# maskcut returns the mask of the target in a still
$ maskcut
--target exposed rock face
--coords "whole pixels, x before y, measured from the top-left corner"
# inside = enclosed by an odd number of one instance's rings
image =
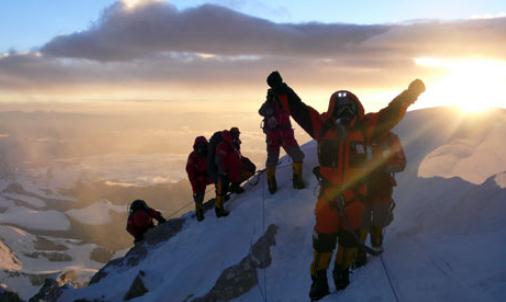
[[[258,283],[257,269],[262,269],[268,267],[272,261],[270,250],[271,246],[275,245],[275,236],[279,227],[272,223],[262,237],[258,239],[256,243],[252,247],[249,254],[237,264],[226,269],[220,276],[211,290],[205,296],[194,299],[193,302],[202,302],[229,301],[240,296],[255,287]]]
[[[0,239],[0,267],[5,270],[10,270],[14,271],[19,270],[21,269],[22,265],[21,261],[17,258],[13,251]]]
[[[34,243],[34,248],[38,250],[51,251],[64,251],[69,249],[65,246],[60,244],[54,243],[54,242],[43,237],[37,237],[36,241]]]
[[[124,257],[112,260],[93,276],[89,284],[93,284],[98,282],[107,275],[108,269],[113,269],[121,271],[122,266],[126,268],[138,265],[141,260],[145,258],[148,253],[150,247],[168,240],[178,233],[182,228],[185,221],[185,218],[176,218],[168,221],[152,229],[145,234],[144,240],[138,243],[133,247],[129,251]]]
[[[50,301],[56,301],[61,294],[62,293],[62,289],[57,281],[53,279],[47,278],[44,283],[44,284],[37,294],[30,298],[29,302]]]
[[[130,300],[134,298],[142,296],[146,293],[148,292],[148,290],[145,286],[143,280],[144,275],[145,277],[145,273],[141,270],[136,277],[133,282],[128,291],[124,296],[124,300]]]
[[[0,285],[0,302],[23,302],[17,293],[10,291],[5,285],[1,284]]]
[[[47,259],[52,262],[65,262],[72,261],[72,257],[68,255],[63,253],[53,252],[34,252],[30,253],[26,253],[24,254],[26,257],[35,258],[43,257]]]

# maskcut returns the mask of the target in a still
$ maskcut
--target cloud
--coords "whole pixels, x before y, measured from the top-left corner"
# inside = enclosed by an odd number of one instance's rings
[[[502,29],[506,26],[506,18],[441,23],[437,22],[390,25],[321,24],[317,23],[291,24],[276,23],[239,13],[223,7],[209,4],[194,8],[180,11],[170,4],[156,1],[150,1],[134,10],[125,10],[123,5],[118,3],[108,8],[97,23],[89,30],[68,35],[56,37],[41,48],[42,53],[57,57],[83,58],[101,61],[113,61],[130,60],[167,52],[184,52],[226,55],[294,56],[315,57],[337,57],[343,55],[379,55],[391,52],[410,54],[423,51],[447,53],[458,50],[470,52],[484,51],[500,42],[506,42],[506,35]]]
[[[121,5],[117,4],[107,9],[101,19],[88,31],[57,37],[42,47],[41,52],[52,56],[61,57],[83,58],[102,61],[129,60],[159,53],[170,52],[187,52],[229,55],[265,55],[322,56],[331,55],[355,48],[362,42],[389,29],[389,26],[369,26],[338,24],[331,25],[313,24],[279,24],[246,15],[216,5],[205,5],[195,8],[179,11],[171,4],[154,2],[129,12]]]
[[[448,22],[428,21],[403,24],[369,25],[306,23],[276,23],[250,16],[217,5],[206,5],[181,11],[165,1],[138,1],[128,8],[124,3],[118,2],[107,8],[96,22],[85,31],[56,37],[40,47],[37,53],[19,54],[13,53],[0,57],[0,87],[6,91],[47,90],[78,89],[87,90],[99,86],[121,89],[136,87],[178,87],[196,92],[199,88],[214,87],[264,87],[264,76],[271,70],[278,69],[291,75],[292,81],[314,85],[393,85],[407,77],[423,75],[424,70],[413,63],[415,57],[476,56],[500,58],[506,56],[506,18],[467,20]]]

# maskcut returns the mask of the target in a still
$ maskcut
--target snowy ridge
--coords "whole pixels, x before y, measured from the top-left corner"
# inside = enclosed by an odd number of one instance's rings
[[[491,112],[488,119],[498,122],[495,128],[486,122],[463,118],[448,108],[410,112],[396,130],[403,141],[408,159],[408,169],[397,177],[395,220],[387,230],[384,256],[370,259],[368,265],[353,272],[349,289],[328,296],[321,301],[395,301],[396,297],[400,301],[506,301],[506,263],[503,259],[506,248],[506,221],[503,216],[506,211],[506,191],[498,182],[500,172],[487,168],[479,171],[480,182],[469,178],[468,169],[448,171],[448,166],[433,165],[427,170],[427,160],[433,160],[435,153],[465,161],[473,154],[472,161],[481,161],[484,167],[502,167],[502,158],[479,151],[480,146],[504,147],[504,141],[498,142],[495,133],[505,133],[505,111]],[[236,287],[222,291],[221,300],[246,301],[307,301],[310,282],[309,267],[312,256],[311,244],[316,182],[310,171],[316,164],[315,142],[311,142],[303,146],[307,159],[304,164],[304,176],[309,188],[298,192],[291,188],[291,170],[285,157],[277,175],[280,189],[275,195],[270,195],[265,187],[264,174],[257,186],[250,187],[245,194],[232,197],[226,207],[231,210],[231,215],[225,219],[216,219],[213,212],[207,212],[205,221],[199,223],[185,215],[180,230],[154,244],[145,244],[130,251],[126,258],[120,258],[110,263],[104,275],[87,288],[64,290],[58,301],[73,301],[80,298],[103,301],[123,301],[133,283],[142,284],[146,290],[134,301],[204,301],[217,287],[226,288],[227,284],[222,284],[224,272],[233,272],[250,254],[257,242],[266,235],[270,225],[276,225],[275,245],[269,246],[270,260],[267,264],[248,271],[252,279],[239,274],[227,280]],[[441,148],[452,141],[476,139],[476,134],[471,129],[482,131],[481,141],[463,152],[458,148]],[[248,281],[248,286],[237,282],[239,277]]]

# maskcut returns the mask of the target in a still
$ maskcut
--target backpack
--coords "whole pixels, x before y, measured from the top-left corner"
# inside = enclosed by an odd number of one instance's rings
[[[375,152],[380,152],[379,156],[383,162],[382,166],[387,172],[392,173],[396,173],[404,171],[407,163],[406,157],[403,148],[402,144],[399,137],[392,132],[390,132],[372,145],[374,149],[378,150]]]
[[[207,154],[207,159],[208,175],[212,178],[210,179],[216,180],[217,174],[217,166],[215,160],[216,150],[217,146],[221,143],[223,139],[221,133],[221,131],[218,131],[213,134],[209,140]]]

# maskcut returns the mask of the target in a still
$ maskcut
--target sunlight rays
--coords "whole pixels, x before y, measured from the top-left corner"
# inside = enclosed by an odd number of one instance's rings
[[[506,102],[506,91],[504,88],[506,85],[506,61],[500,60],[474,58],[464,59],[454,59],[430,57],[420,57],[415,59],[415,64],[422,67],[431,69],[441,73],[428,81],[430,89],[428,89],[424,99],[429,106],[434,105],[445,105],[456,106],[466,113],[479,113],[495,107],[502,107]]]

